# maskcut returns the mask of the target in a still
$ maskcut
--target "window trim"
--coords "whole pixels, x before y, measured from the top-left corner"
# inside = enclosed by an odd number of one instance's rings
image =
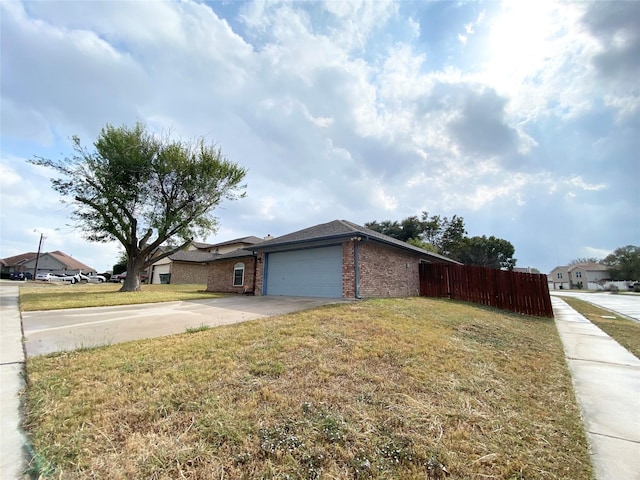
[[[245,266],[246,265],[242,262],[238,262],[234,264],[233,273],[232,285],[235,287],[240,287],[244,286]],[[236,283],[237,277],[237,272],[241,270],[241,274],[240,279],[241,283]]]

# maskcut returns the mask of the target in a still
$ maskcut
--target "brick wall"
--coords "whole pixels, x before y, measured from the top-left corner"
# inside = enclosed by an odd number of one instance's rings
[[[370,242],[364,242],[359,245],[359,292],[361,297],[382,297],[391,296],[398,297],[419,295],[419,256],[410,254],[397,249],[389,248]]]
[[[342,244],[343,249],[342,262],[342,297],[354,299],[356,295],[355,286],[355,274],[354,245],[354,241],[349,241]]]
[[[207,284],[208,265],[199,263],[176,262],[174,261],[171,267],[171,273],[170,284]]]
[[[255,295],[262,295],[263,287],[264,260],[265,253],[259,252],[257,256],[257,267],[255,282],[255,287],[254,291]]]
[[[212,262],[209,267],[207,282],[207,291],[229,293],[253,293],[254,289],[254,283],[255,261],[254,257],[243,257],[241,258]],[[235,264],[240,262],[245,264],[244,278],[244,285],[237,287],[233,285],[234,275],[234,268]]]

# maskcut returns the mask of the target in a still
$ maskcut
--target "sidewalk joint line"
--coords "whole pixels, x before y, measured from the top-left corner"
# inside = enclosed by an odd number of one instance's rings
[[[585,362],[601,364],[606,365],[612,365],[616,366],[629,367],[640,368],[640,366],[638,365],[628,363],[612,362],[590,359],[580,358],[567,356],[566,359],[569,360]]]
[[[589,434],[613,439],[620,440],[636,444],[640,444],[640,441],[626,438],[614,435],[612,435],[601,433],[590,431]]]

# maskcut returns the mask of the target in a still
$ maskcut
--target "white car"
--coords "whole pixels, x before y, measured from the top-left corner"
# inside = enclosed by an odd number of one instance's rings
[[[84,283],[88,283],[88,276],[78,273],[73,275],[52,275],[49,281],[61,281],[68,282],[72,284],[80,283],[80,282]]]
[[[36,280],[45,281],[50,281],[52,276],[50,273],[37,273],[36,276]]]
[[[105,276],[100,275],[95,274],[97,275],[86,275],[87,281],[90,283],[102,283],[107,281]]]

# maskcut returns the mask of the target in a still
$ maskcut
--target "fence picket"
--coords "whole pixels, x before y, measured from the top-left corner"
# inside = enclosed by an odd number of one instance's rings
[[[494,307],[528,315],[553,317],[553,313],[546,275],[503,271],[482,267],[457,265],[438,263],[433,264],[423,263],[420,267],[420,295],[430,297],[446,297]]]

